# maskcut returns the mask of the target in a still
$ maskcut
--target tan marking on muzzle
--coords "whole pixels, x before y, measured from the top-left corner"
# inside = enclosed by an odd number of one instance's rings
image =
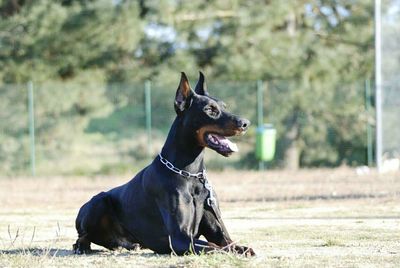
[[[205,133],[214,133],[218,134],[222,130],[215,125],[208,125],[202,127],[196,131],[198,141],[201,146],[206,147],[207,145],[206,141],[204,140],[205,136]]]
[[[217,125],[207,125],[202,127],[198,130],[196,131],[198,143],[202,146],[207,147],[207,143],[204,139],[206,133],[210,133],[215,134],[226,137],[227,136],[231,136],[238,135],[241,131],[236,128],[233,123],[232,123],[223,128],[222,128]]]

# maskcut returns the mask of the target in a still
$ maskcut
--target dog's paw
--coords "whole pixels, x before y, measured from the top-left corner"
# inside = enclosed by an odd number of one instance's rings
[[[242,255],[246,257],[251,257],[256,256],[256,255],[253,249],[249,247],[244,246],[234,245],[232,249],[236,254],[238,254]]]
[[[76,244],[73,244],[73,253],[78,255],[87,254],[91,253],[91,249],[89,245],[89,247],[83,247],[81,243],[77,242]]]
[[[142,248],[140,244],[138,243],[134,243],[124,242],[126,243],[122,243],[121,246],[122,247],[128,250],[135,251],[140,250]]]

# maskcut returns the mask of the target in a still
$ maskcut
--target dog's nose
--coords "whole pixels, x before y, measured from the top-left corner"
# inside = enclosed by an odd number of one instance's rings
[[[247,130],[250,125],[250,121],[246,119],[239,119],[237,123],[237,126],[243,131]]]

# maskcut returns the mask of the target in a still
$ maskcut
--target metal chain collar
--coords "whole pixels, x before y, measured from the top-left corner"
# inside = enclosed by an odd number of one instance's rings
[[[201,179],[205,178],[205,170],[201,171],[203,172],[195,173],[191,173],[187,171],[176,168],[173,164],[166,159],[161,156],[161,154],[159,154],[160,161],[169,169],[174,172],[185,177],[191,177],[199,179]]]
[[[191,177],[199,179],[204,185],[204,187],[208,190],[209,194],[208,198],[207,199],[207,205],[211,207],[214,204],[216,204],[216,199],[213,192],[212,184],[207,180],[206,175],[206,171],[205,169],[202,171],[198,173],[191,173],[187,171],[176,168],[173,164],[163,157],[162,157],[161,153],[158,155],[160,159],[160,162],[166,166],[167,168],[175,173],[187,178]]]

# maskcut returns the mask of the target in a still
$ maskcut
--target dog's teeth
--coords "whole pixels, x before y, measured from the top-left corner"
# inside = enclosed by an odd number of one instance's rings
[[[213,142],[215,144],[219,144],[219,140],[214,136],[211,135],[210,138],[211,142]]]

